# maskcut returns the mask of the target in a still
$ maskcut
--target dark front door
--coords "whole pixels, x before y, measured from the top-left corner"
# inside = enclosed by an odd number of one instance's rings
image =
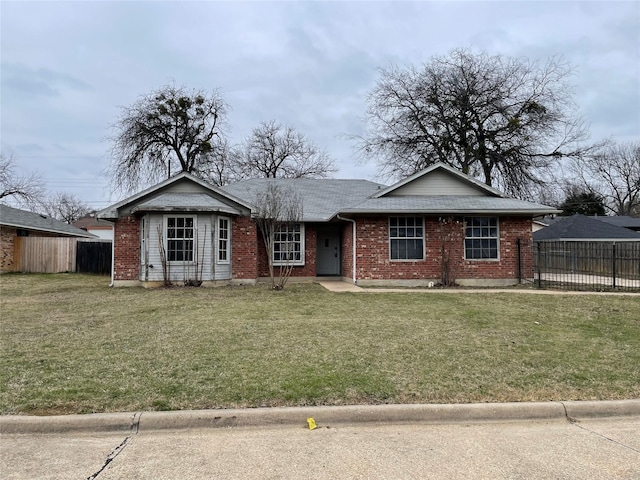
[[[316,261],[317,269],[316,275],[320,276],[337,276],[341,275],[340,264],[341,253],[340,249],[341,241],[341,230],[339,225],[334,226],[323,226],[318,229],[317,238],[317,257]]]

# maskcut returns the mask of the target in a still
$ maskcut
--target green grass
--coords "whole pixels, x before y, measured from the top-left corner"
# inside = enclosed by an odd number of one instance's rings
[[[559,295],[553,296],[516,293],[404,293],[334,294],[317,285],[290,284],[283,292],[270,291],[266,286],[248,287],[147,289],[137,288],[108,289],[108,277],[69,274],[31,275],[0,275],[1,328],[0,375],[0,414],[48,414],[260,406],[386,403],[420,403],[613,399],[640,397],[640,297]]]

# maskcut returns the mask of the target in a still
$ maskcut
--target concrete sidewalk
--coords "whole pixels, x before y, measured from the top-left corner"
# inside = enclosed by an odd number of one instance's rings
[[[120,432],[208,428],[255,427],[271,428],[280,427],[304,427],[311,416],[321,426],[357,425],[362,424],[381,425],[404,424],[468,424],[497,422],[548,421],[573,421],[578,419],[640,416],[640,399],[612,401],[567,401],[465,404],[407,404],[269,408],[115,413],[51,416],[0,416],[0,434],[46,434],[72,432]]]
[[[388,288],[378,287],[364,288],[349,282],[336,280],[332,281],[319,281],[318,283],[325,288],[330,291],[338,293],[413,293],[442,293],[446,294],[463,293],[467,293],[471,294],[478,293],[518,293],[548,295],[612,295],[621,296],[640,297],[640,293],[632,292],[608,292],[565,290],[546,290],[534,288],[469,288],[465,287],[449,288],[441,288],[437,287],[431,288]]]

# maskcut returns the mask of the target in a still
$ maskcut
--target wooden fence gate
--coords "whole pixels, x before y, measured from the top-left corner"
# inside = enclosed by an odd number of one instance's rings
[[[76,250],[76,267],[75,271],[78,273],[89,273],[109,275],[111,271],[112,255],[112,242],[108,241],[78,240]]]

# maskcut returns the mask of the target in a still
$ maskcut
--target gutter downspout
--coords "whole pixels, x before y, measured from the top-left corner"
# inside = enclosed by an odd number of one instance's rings
[[[112,243],[112,255],[111,276],[111,282],[108,287],[113,287],[114,285],[115,263],[115,223],[112,227],[113,236]]]
[[[352,247],[353,251],[352,254],[353,262],[352,271],[353,279],[353,283],[355,286],[357,282],[356,273],[356,221],[352,219],[341,217],[339,214],[335,217],[340,220],[347,221],[352,223]]]

